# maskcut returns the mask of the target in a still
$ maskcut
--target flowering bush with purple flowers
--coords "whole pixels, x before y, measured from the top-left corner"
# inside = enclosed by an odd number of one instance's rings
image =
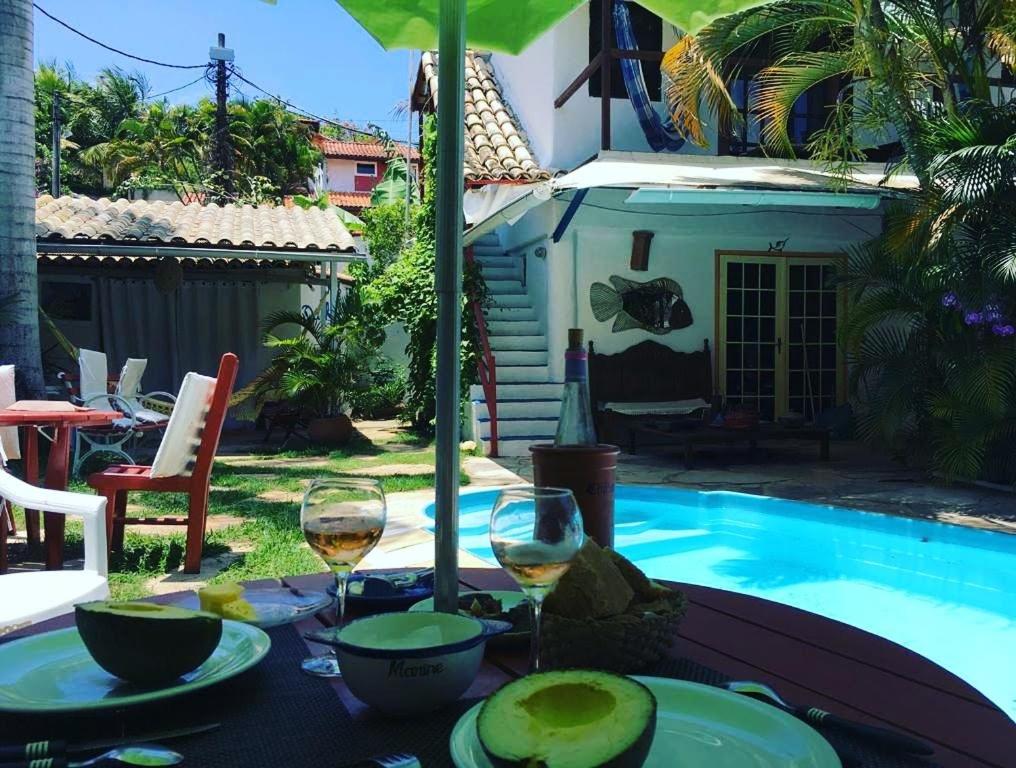
[[[1006,315],[1001,305],[995,300],[986,303],[982,309],[966,309],[957,294],[953,291],[948,291],[941,297],[941,305],[948,309],[953,309],[963,313],[963,321],[966,326],[971,327],[981,326],[989,327],[992,334],[999,337],[1008,337],[1016,334],[1016,328]]]

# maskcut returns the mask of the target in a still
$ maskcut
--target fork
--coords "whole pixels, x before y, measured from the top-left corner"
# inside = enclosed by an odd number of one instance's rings
[[[416,756],[408,753],[398,753],[378,757],[374,757],[343,767],[346,768],[422,768],[420,761]]]

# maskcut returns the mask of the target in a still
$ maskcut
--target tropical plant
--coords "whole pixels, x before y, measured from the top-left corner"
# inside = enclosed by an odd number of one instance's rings
[[[396,368],[386,361],[381,361],[371,372],[369,386],[352,391],[349,396],[349,403],[354,417],[368,419],[390,419],[400,413],[406,393],[406,371]]]
[[[279,195],[288,195],[305,192],[308,179],[312,176],[322,157],[311,141],[312,130],[308,124],[275,102],[262,99],[246,103],[236,102],[230,105],[230,117],[232,142],[236,155],[236,168],[239,173],[251,176],[262,176],[271,180]],[[210,110],[214,118],[214,105],[205,99],[199,108],[204,116]],[[207,122],[206,132],[210,135],[213,119]]]
[[[363,379],[369,372],[376,348],[365,339],[358,325],[344,317],[341,308],[324,316],[307,308],[302,311],[281,310],[270,315],[264,320],[263,343],[276,353],[269,366],[249,384],[234,395],[231,405],[242,407],[238,414],[255,416],[268,402],[283,401],[314,417],[325,418],[339,415],[350,393],[363,384]]]
[[[113,140],[90,147],[82,152],[84,162],[102,167],[109,181],[118,184],[133,173],[141,172],[168,178],[195,182],[201,175],[201,141],[199,136],[190,126],[187,114],[160,104],[151,104],[141,117],[124,119],[119,125]]]
[[[853,254],[847,281],[852,301],[840,333],[851,361],[852,382],[862,436],[889,446],[901,456],[921,456],[945,476],[1016,482],[1016,168],[1016,104],[997,106],[971,100],[959,106],[956,116],[940,120],[924,131],[922,151],[929,157],[929,185],[918,194],[897,204],[887,215],[884,235]]]
[[[755,94],[748,110],[757,117],[764,146],[770,153],[793,156],[788,124],[795,103],[811,89],[831,81],[836,94],[825,129],[811,139],[810,150],[836,168],[844,172],[871,147],[898,139],[911,169],[926,183],[930,159],[925,150],[924,131],[941,116],[957,116],[959,105],[970,98],[989,102],[993,93],[989,74],[1016,53],[1012,4],[994,0],[974,3],[969,0],[864,0],[781,0],[717,19],[695,36],[684,36],[665,56],[662,67],[669,80],[668,99],[674,119],[696,143],[705,144],[705,124],[714,117],[722,130],[739,118],[727,84],[736,77],[747,57],[762,58],[773,62],[757,75]]]
[[[78,79],[72,67],[52,63],[39,65],[35,78],[37,185],[48,190],[50,183],[51,137],[52,129],[52,107],[54,96],[59,96],[62,126],[61,155],[61,186],[79,192],[98,194],[110,188],[111,180],[103,176],[101,164],[84,162],[81,151],[98,146],[94,153],[96,157],[101,155],[105,146],[114,139],[119,127],[125,120],[137,118],[142,112],[149,87],[146,79],[139,73],[128,73],[117,68],[108,68],[102,71],[93,86]]]
[[[420,216],[419,208],[412,209],[408,223],[405,213],[405,202],[369,206],[362,213],[362,223],[366,232],[372,271],[379,274],[396,260],[406,247],[407,243],[413,236],[413,220]]]
[[[6,304],[9,320],[0,324],[0,361],[15,364],[22,392],[30,396],[42,396],[44,389],[38,319],[38,295],[35,232],[33,85],[33,10],[31,0],[13,0],[5,3],[0,22],[0,113],[0,282],[6,295],[18,297],[15,302]]]
[[[356,279],[364,313],[376,327],[398,322],[406,328],[409,340],[406,351],[409,359],[407,386],[402,417],[420,431],[432,430],[435,411],[435,380],[437,325],[437,299],[435,288],[436,158],[436,121],[430,116],[424,121],[422,153],[425,178],[423,202],[413,212],[410,232],[401,231],[395,223],[399,206],[386,206],[379,212],[365,212],[366,235],[370,250],[378,261],[374,267],[354,266],[349,270]],[[461,382],[464,392],[475,377],[476,355],[476,331],[465,297],[462,306],[462,327]],[[487,295],[479,270],[467,268],[464,277],[464,293],[481,299]],[[395,258],[394,253],[403,238],[410,243]]]
[[[205,98],[193,106],[148,101],[149,86],[143,75],[114,68],[103,70],[92,84],[79,79],[72,68],[54,64],[41,64],[35,76],[36,134],[36,185],[48,191],[50,180],[52,109],[54,95],[59,96],[63,135],[61,143],[62,187],[67,191],[96,195],[140,189],[146,184],[175,191],[182,200],[189,201],[202,196],[239,202],[278,202],[282,196],[306,191],[306,184],[321,158],[311,139],[311,126],[277,103],[267,99],[231,102],[228,106],[230,142],[236,156],[229,185],[212,163],[209,143],[215,127],[215,103]],[[224,197],[221,193],[227,186],[236,191]]]

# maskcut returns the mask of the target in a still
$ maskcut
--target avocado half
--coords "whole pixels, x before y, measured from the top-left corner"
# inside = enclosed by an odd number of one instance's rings
[[[79,634],[92,657],[104,670],[117,677],[142,685],[158,685],[168,683],[195,669],[208,659],[218,645],[222,634],[222,618],[214,614],[171,606],[140,602],[95,601],[76,605],[75,619]]]
[[[647,687],[629,678],[598,671],[564,670],[533,674],[508,684],[486,700],[479,712],[477,723],[478,737],[484,751],[496,768],[640,768],[647,758],[655,734],[657,705],[654,695]]]

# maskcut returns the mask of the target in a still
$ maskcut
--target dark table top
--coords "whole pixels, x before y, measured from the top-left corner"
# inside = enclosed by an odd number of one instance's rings
[[[758,598],[705,587],[675,584],[687,593],[690,605],[672,652],[736,678],[768,683],[789,701],[822,708],[845,717],[898,730],[921,738],[936,746],[935,760],[943,766],[1012,768],[1016,763],[1016,725],[1008,716],[963,680],[927,659],[884,638],[811,613]],[[466,696],[483,696],[505,680],[526,673],[527,657],[522,653],[489,653],[482,674]],[[459,580],[471,590],[518,589],[510,577],[501,570],[463,569]],[[286,578],[292,586],[321,589],[330,579],[329,575]],[[333,684],[348,707],[361,707],[339,680]]]
[[[671,653],[736,678],[768,683],[792,702],[823,708],[842,716],[911,734],[935,745],[934,762],[946,768],[1010,768],[1016,764],[1016,723],[968,684],[925,658],[883,638],[811,613],[757,598],[697,586],[677,584],[689,596],[689,608]],[[464,698],[483,697],[507,681],[526,672],[527,657],[520,651],[488,651],[482,670]],[[463,569],[459,579],[466,589],[516,589],[509,576],[500,570]],[[370,711],[351,695],[340,679],[328,682],[348,711],[353,723],[371,724]],[[299,589],[324,589],[332,578],[326,574],[285,578],[283,583]],[[332,621],[330,610],[301,622],[295,629],[306,633]],[[66,616],[34,627],[33,632],[70,624],[74,619]],[[308,643],[308,652],[320,653],[322,647]],[[175,599],[171,595],[154,598],[161,602]]]

